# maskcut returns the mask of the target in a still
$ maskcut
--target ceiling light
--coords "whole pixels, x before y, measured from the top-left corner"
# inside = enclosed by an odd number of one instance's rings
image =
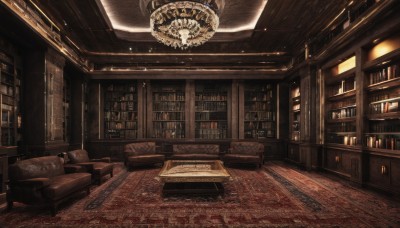
[[[179,1],[173,0],[140,0],[140,6],[143,12],[150,14],[150,20],[151,34],[160,42],[164,44],[175,48],[186,49],[193,46],[198,46],[209,40],[215,33],[219,25],[219,15],[222,11],[225,4],[225,0],[191,0]]]

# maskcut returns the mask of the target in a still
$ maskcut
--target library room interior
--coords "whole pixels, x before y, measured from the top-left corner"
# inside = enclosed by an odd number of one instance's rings
[[[83,0],[53,1],[29,0],[0,0],[0,227],[316,227],[400,227],[400,0],[311,0],[303,1],[281,0]]]

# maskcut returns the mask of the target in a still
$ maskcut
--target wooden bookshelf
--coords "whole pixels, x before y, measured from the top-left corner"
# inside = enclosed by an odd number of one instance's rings
[[[17,141],[20,136],[17,132],[18,125],[20,127],[21,122],[19,106],[20,94],[20,87],[21,83],[20,74],[20,68],[17,73],[16,61],[13,55],[6,52],[0,49],[0,100],[1,106],[0,110],[1,128],[1,146],[9,146],[16,145]],[[16,113],[18,113],[18,118],[16,114]]]
[[[400,60],[399,56],[389,53],[380,57],[378,61],[372,61],[365,64],[367,67],[364,68],[367,84],[366,88],[367,92],[368,116],[367,114],[368,125],[365,136],[364,146],[371,149],[380,149],[385,152],[390,151],[396,151],[400,154],[400,69]]]
[[[195,138],[202,139],[224,139],[228,138],[228,84],[224,83],[219,83],[217,82],[213,83],[198,81],[195,84]]]
[[[152,109],[151,115],[152,125],[152,129],[151,138],[177,139],[185,138],[185,82],[161,82],[159,83],[152,83],[151,88]]]
[[[301,115],[301,107],[300,109],[301,103],[300,82],[298,81],[293,81],[291,84],[290,90],[289,111],[289,124],[290,140],[293,142],[298,142],[300,141],[300,137]]]
[[[259,83],[246,82],[244,86],[244,138],[250,139],[269,138],[276,138],[276,123],[275,94],[275,84],[265,82]]]
[[[356,91],[355,62],[355,56],[350,56],[348,59],[339,64],[325,70],[325,142],[329,144],[334,144],[350,146],[355,146],[357,143],[356,130],[356,117],[357,113],[356,100]],[[342,73],[341,68],[344,68],[341,64],[345,65],[345,69]]]
[[[138,127],[137,126],[137,84],[134,82],[127,83],[115,83],[107,84],[105,88],[104,105],[104,124],[105,138],[110,139],[133,139],[137,138]]]

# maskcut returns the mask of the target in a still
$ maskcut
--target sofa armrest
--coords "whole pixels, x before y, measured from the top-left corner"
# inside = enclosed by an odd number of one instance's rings
[[[25,188],[37,189],[36,190],[44,188],[44,187],[49,186],[50,183],[50,179],[48,178],[33,178],[31,179],[22,180],[16,181],[11,181],[9,184],[12,186],[17,186]]]
[[[65,173],[75,173],[86,172],[86,171],[85,167],[75,164],[66,164],[65,166],[64,164],[64,169]]]

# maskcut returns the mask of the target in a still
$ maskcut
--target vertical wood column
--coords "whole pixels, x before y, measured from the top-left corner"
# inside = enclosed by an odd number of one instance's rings
[[[238,138],[240,139],[244,139],[244,117],[245,119],[244,108],[245,103],[244,100],[244,82],[242,81],[237,81],[237,97],[238,103],[237,101],[238,109],[237,108],[238,116],[237,122],[238,128]]]
[[[70,106],[71,120],[71,139],[70,143],[76,147],[80,147],[81,149],[84,142],[84,98],[85,94],[84,93],[84,89],[83,85],[84,81],[83,77],[77,73],[70,75],[72,79],[71,82],[71,102]]]
[[[103,112],[100,100],[101,100],[101,86],[100,82],[96,81],[98,82],[90,82],[88,85],[88,131],[89,135],[88,136],[90,140],[96,140],[101,139],[103,135],[105,134],[101,132],[101,126],[100,126],[103,121],[101,118],[100,113]]]

